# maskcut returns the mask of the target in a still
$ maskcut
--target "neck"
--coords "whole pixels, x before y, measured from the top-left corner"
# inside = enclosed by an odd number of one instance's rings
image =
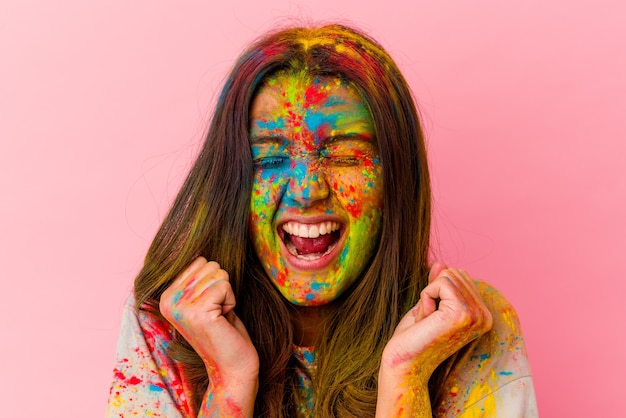
[[[319,335],[330,309],[326,306],[307,307],[305,306],[294,306],[291,312],[291,319],[294,331],[294,343],[299,346],[315,346]]]

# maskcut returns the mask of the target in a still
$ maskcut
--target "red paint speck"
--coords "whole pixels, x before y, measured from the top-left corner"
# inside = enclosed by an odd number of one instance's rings
[[[128,381],[128,383],[134,385],[138,384],[142,382],[143,381],[135,376],[132,376]]]
[[[305,99],[304,108],[308,108],[312,105],[316,105],[322,103],[326,99],[328,95],[324,92],[320,92],[315,86],[309,86],[305,92]]]
[[[348,204],[346,207],[347,211],[354,217],[359,217],[361,213],[361,209],[360,205],[352,203],[353,204]]]
[[[277,282],[280,286],[284,286],[286,277],[284,273],[280,272],[277,276]]]

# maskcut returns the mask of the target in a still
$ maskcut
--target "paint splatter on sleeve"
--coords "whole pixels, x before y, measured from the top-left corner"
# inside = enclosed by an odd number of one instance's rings
[[[134,306],[134,300],[132,295],[125,304],[117,347],[115,369],[107,409],[106,417],[184,417],[195,416],[190,405],[190,392],[181,372],[181,368],[166,353],[167,347],[172,339],[172,332],[168,324],[163,323],[145,312],[137,312]]]
[[[533,418],[538,416],[531,372],[517,314],[511,305],[501,293],[485,283],[477,283],[477,288],[492,314],[494,321],[492,330],[466,346],[454,355],[447,363],[447,375],[433,402],[433,417],[462,417],[467,418],[484,417]]]

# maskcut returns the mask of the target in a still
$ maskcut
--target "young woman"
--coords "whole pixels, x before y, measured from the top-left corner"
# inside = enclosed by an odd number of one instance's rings
[[[388,54],[372,38],[343,26],[333,25],[320,28],[295,28],[269,34],[252,45],[236,63],[222,91],[203,149],[152,244],[125,310],[108,410],[108,416],[211,416],[426,417],[479,416],[536,417],[532,379],[516,314],[504,297],[488,285],[472,280],[466,272],[437,263],[429,267],[430,187],[424,143],[409,87]]]

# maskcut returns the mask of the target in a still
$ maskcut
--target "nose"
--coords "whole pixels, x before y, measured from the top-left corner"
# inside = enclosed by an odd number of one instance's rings
[[[317,202],[326,199],[330,193],[330,189],[326,175],[319,165],[314,162],[301,160],[296,163],[291,175],[286,193],[286,197],[304,207],[308,207],[313,205]]]

